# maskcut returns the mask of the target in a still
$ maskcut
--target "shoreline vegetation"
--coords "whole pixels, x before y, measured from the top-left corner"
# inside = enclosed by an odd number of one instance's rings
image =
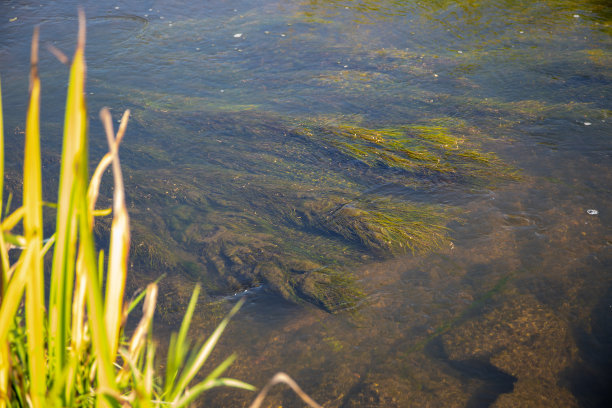
[[[157,282],[152,283],[130,302],[125,303],[124,296],[130,248],[130,227],[118,150],[128,122],[129,110],[125,112],[115,135],[109,110],[105,108],[100,112],[110,151],[102,158],[90,180],[88,174],[87,114],[84,93],[86,68],[84,55],[85,39],[85,15],[80,9],[78,42],[71,64],[66,108],[58,201],[54,203],[43,202],[39,112],[41,85],[38,73],[38,28],[34,30],[31,55],[30,98],[26,122],[22,205],[9,214],[11,195],[5,204],[0,194],[0,208],[6,208],[1,219],[0,250],[2,273],[0,284],[0,408],[21,406],[42,407],[79,406],[122,407],[189,406],[205,391],[214,387],[225,386],[254,391],[253,385],[221,376],[237,357],[234,353],[202,378],[200,371],[231,318],[240,308],[245,299],[238,301],[205,342],[193,346],[188,338],[188,331],[201,288],[195,287],[178,333],[171,334],[164,374],[156,372],[156,353],[152,325],[158,294]],[[102,175],[111,165],[114,182],[113,204],[111,209],[95,210]],[[95,248],[94,219],[113,213],[108,254]],[[277,373],[250,406],[255,408],[260,405],[270,387],[279,383],[287,383],[310,407],[319,407],[285,373]],[[43,207],[50,207],[56,210],[56,226],[51,237],[43,238]],[[4,141],[0,82],[0,191],[4,191]],[[141,317],[129,339],[124,331],[128,316],[141,302]],[[69,60],[59,50],[51,50],[63,63]]]

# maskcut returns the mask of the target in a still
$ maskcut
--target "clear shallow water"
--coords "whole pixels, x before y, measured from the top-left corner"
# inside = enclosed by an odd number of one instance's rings
[[[195,281],[206,287],[195,337],[204,337],[230,305],[232,294],[249,288],[249,299],[216,352],[217,361],[234,350],[240,357],[229,374],[260,386],[279,369],[287,372],[324,406],[606,406],[612,359],[610,189],[611,11],[605,2],[556,1],[527,4],[518,1],[464,2],[355,1],[295,2],[101,2],[84,5],[88,18],[88,82],[93,158],[101,156],[106,146],[96,118],[100,106],[134,110],[121,153],[135,233],[133,287],[142,287],[150,278],[166,272],[158,322],[160,342],[184,306]],[[10,158],[14,158],[11,186],[16,192],[27,86],[28,44],[33,25],[42,23],[41,37],[67,52],[72,48],[76,30],[75,5],[68,2],[4,2],[0,7],[0,62]],[[450,229],[437,250],[382,254],[347,235],[298,220],[322,202],[359,205],[391,196],[394,207],[379,207],[392,216],[399,202],[428,207],[425,214],[454,214],[439,221]],[[442,126],[471,151],[494,152],[502,162],[517,169],[521,178],[495,180],[495,174],[510,171],[503,166],[482,170],[477,161],[457,161],[454,175],[386,167],[368,156],[349,156],[347,148],[364,145],[333,132],[343,125],[375,130],[408,126]],[[354,309],[330,314],[305,295],[306,286],[282,284],[323,266],[354,275],[353,285],[365,294]],[[66,69],[45,52],[42,57],[44,143],[48,150],[49,197],[57,169]],[[253,395],[220,389],[206,396],[210,406],[245,406]],[[296,406],[296,397],[279,389],[268,399],[270,405]],[[295,304],[284,300],[294,288],[307,301]],[[275,269],[290,273],[280,277],[269,272]],[[414,138],[414,128],[401,137]]]

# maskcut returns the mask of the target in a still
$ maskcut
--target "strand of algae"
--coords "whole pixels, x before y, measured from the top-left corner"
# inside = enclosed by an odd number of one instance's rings
[[[457,131],[445,125],[443,120],[433,120],[425,124],[405,125],[393,128],[371,129],[353,125],[343,124],[315,123],[311,125],[303,125],[295,130],[298,134],[320,145],[333,147],[339,154],[355,160],[371,168],[389,168],[406,171],[411,173],[450,174],[472,179],[485,178],[496,180],[513,178],[515,175],[511,168],[500,160],[495,154],[480,151],[477,144],[469,141]]]

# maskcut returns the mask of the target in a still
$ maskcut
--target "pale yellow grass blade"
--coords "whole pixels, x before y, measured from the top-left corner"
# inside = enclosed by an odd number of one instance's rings
[[[1,225],[2,231],[8,231],[12,230],[15,225],[20,221],[21,221],[25,213],[25,211],[24,207],[20,207],[12,213],[7,217],[5,219],[2,223]]]
[[[116,354],[117,350],[123,314],[123,299],[124,293],[130,242],[129,219],[126,207],[122,174],[118,154],[118,142],[123,136],[129,115],[129,110],[124,113],[119,129],[117,138],[115,138],[112,123],[112,118],[109,110],[105,108],[101,111],[100,116],[105,128],[110,152],[112,156],[114,183],[113,215],[106,286],[105,309],[105,321],[111,353]]]
[[[158,287],[155,283],[148,285],[143,306],[143,315],[131,339],[129,347],[129,352],[133,359],[137,359],[142,349],[146,345],[147,339],[147,335],[149,331],[154,314],[157,299]]]
[[[263,402],[265,398],[271,387],[279,383],[283,383],[289,386],[306,404],[312,408],[322,408],[322,406],[320,405],[305,393],[293,379],[283,372],[279,372],[272,378],[260,392],[256,398],[248,408],[259,408]]]
[[[27,267],[30,263],[32,257],[31,253],[28,252],[23,254],[20,259],[19,266],[15,271],[8,285],[3,297],[0,309],[0,344],[6,343],[10,331],[16,314],[22,299],[27,279]]]
[[[95,170],[90,182],[88,193],[88,200],[90,205],[90,209],[93,215],[98,215],[95,210],[95,206],[99,195],[99,189],[103,175],[109,165],[111,165],[113,161],[113,154],[110,151],[103,156]],[[115,143],[119,146],[125,134],[125,130],[126,126],[121,126],[117,135]],[[105,210],[99,213],[102,215],[107,215]],[[129,114],[129,110],[123,115]],[[127,126],[127,119],[125,119],[125,123]]]

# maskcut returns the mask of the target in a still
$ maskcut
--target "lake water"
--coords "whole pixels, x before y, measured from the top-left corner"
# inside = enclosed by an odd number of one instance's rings
[[[133,230],[130,293],[163,273],[155,334],[162,346],[178,322],[196,282],[204,287],[192,337],[204,339],[239,297],[247,296],[246,304],[232,322],[211,359],[218,363],[234,350],[239,357],[227,374],[261,387],[276,371],[286,371],[317,401],[327,407],[401,407],[612,406],[612,160],[612,8],[607,0],[375,1],[363,0],[145,1],[81,1],[88,18],[88,96],[92,163],[102,157],[107,145],[96,115],[102,105],[111,107],[116,120],[127,107],[133,115],[120,151]],[[0,57],[7,140],[7,186],[19,197],[31,32],[40,23],[42,40],[70,54],[76,40],[76,1],[3,1],[0,5]],[[45,196],[52,201],[57,180],[67,69],[43,48],[41,63]],[[219,388],[207,394],[201,406],[248,406],[253,393]],[[278,385],[266,400],[266,406],[301,406],[294,394]],[[100,219],[96,229],[103,244],[110,220]]]

